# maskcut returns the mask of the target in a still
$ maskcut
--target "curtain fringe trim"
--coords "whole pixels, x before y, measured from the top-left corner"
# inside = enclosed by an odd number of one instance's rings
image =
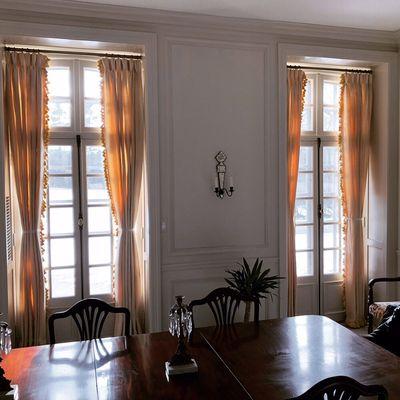
[[[345,78],[345,74],[341,74],[340,83],[339,117],[339,133],[338,137],[339,155],[340,198],[341,205],[342,209],[343,220],[342,224],[343,244],[344,244],[342,252],[342,273],[343,277],[342,290],[342,302],[345,310],[346,306],[345,278],[346,274],[345,265],[346,265],[345,260],[346,255],[345,248],[346,244],[347,228],[348,213],[347,208],[347,204],[345,192],[344,179],[344,156],[343,133],[343,123],[344,115],[343,117],[344,107],[344,96]]]
[[[119,234],[119,229],[114,200],[112,195],[110,178],[109,171],[109,166],[107,152],[106,148],[105,129],[105,114],[104,85],[104,68],[101,58],[97,63],[98,68],[100,73],[101,99],[101,141],[103,148],[103,167],[105,178],[107,190],[110,200],[111,209],[112,217],[114,223],[115,229],[114,233],[118,238]],[[114,300],[117,298],[116,293],[116,273],[115,260],[113,260],[112,267],[112,292]]]
[[[42,257],[42,262],[44,262],[45,246],[45,216],[47,209],[47,194],[49,178],[48,177],[48,155],[49,133],[49,111],[48,74],[47,70],[49,65],[49,58],[43,55],[46,59],[44,66],[43,64],[44,82],[43,113],[43,184],[43,188],[40,219],[40,246]],[[44,269],[44,275],[45,299],[47,303],[50,297],[49,292],[48,277]]]

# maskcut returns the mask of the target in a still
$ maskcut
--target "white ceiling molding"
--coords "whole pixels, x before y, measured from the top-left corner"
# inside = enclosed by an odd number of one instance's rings
[[[0,0],[0,19],[6,21],[42,22],[63,25],[85,26],[89,24],[105,25],[112,29],[119,29],[132,30],[136,29],[156,31],[173,27],[208,29],[219,31],[233,31],[247,33],[266,34],[287,37],[311,37],[315,38],[381,44],[386,46],[385,50],[396,50],[399,39],[398,31],[386,31],[328,26],[309,24],[214,16],[179,12],[164,11],[151,9],[90,3],[70,0],[37,0],[33,2],[29,0]]]
[[[112,0],[83,0],[90,3],[107,4],[134,7],[139,7],[171,11],[239,18],[250,18],[264,20],[282,21],[336,26],[380,30],[387,30],[394,31],[400,28],[400,9],[398,0],[336,0],[332,1],[310,0],[229,0]]]

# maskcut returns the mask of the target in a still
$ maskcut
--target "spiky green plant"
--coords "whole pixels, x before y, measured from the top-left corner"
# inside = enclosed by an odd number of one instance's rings
[[[231,278],[225,280],[231,288],[240,293],[246,305],[245,312],[244,321],[247,322],[249,321],[251,302],[255,301],[256,302],[261,303],[261,299],[269,297],[273,300],[274,291],[279,287],[279,280],[284,278],[277,275],[269,276],[271,269],[269,268],[262,271],[263,260],[257,258],[252,268],[251,269],[247,261],[244,257],[243,259],[243,263],[238,263],[239,269],[231,270],[227,270],[226,272],[231,275]]]

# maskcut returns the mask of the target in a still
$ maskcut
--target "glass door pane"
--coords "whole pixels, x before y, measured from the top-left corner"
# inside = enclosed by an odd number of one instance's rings
[[[73,145],[63,145],[50,145],[48,149],[48,169],[49,179],[47,212],[45,220],[46,249],[45,268],[49,275],[48,283],[50,291],[50,299],[56,299],[76,296],[76,281],[77,265],[76,244],[75,211],[74,205],[75,199],[73,187]]]
[[[324,78],[322,83],[323,87],[323,99],[322,111],[323,113],[322,120],[323,132],[339,132],[339,113],[340,91],[340,83],[338,79],[334,79]]]
[[[304,106],[302,115],[301,132],[314,132],[314,115],[315,105],[314,98],[315,98],[314,94],[315,90],[314,80],[312,77],[308,77],[307,82],[304,102]]]
[[[100,76],[99,70],[96,68],[83,67],[84,91],[84,126],[90,128],[97,128],[101,127],[101,102],[100,97],[101,93],[100,86],[101,81]]]
[[[103,147],[86,141],[82,150],[84,157],[84,179],[86,191],[85,196],[86,202],[85,206],[87,218],[87,224],[86,229],[87,237],[86,241],[87,247],[88,289],[88,295],[112,295],[112,287],[115,238],[113,230],[113,224],[109,197],[105,179],[103,161]]]
[[[321,224],[321,230],[323,250],[322,262],[324,275],[337,274],[341,274],[342,264],[342,233],[341,224],[342,220],[340,200],[339,173],[339,150],[337,145],[324,145],[322,149],[322,166],[321,170],[322,192],[323,218]]]
[[[299,160],[299,172],[297,185],[295,211],[294,217],[296,226],[295,230],[296,260],[297,276],[301,277],[314,275],[314,245],[315,241],[314,234],[315,227],[314,222],[314,155],[314,146],[301,146]]]

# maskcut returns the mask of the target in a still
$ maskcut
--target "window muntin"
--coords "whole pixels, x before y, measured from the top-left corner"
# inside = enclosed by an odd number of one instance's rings
[[[313,276],[317,273],[316,269],[319,265],[324,275],[341,274],[342,258],[342,214],[340,202],[339,167],[339,154],[337,140],[339,125],[339,112],[340,90],[339,76],[313,73],[307,76],[310,83],[306,85],[305,108],[310,115],[315,115],[314,124],[309,123],[310,117],[302,125],[302,144],[300,149],[299,170],[296,197],[295,215],[296,235],[296,251],[297,273],[299,277]],[[319,216],[319,206],[322,212]]]

